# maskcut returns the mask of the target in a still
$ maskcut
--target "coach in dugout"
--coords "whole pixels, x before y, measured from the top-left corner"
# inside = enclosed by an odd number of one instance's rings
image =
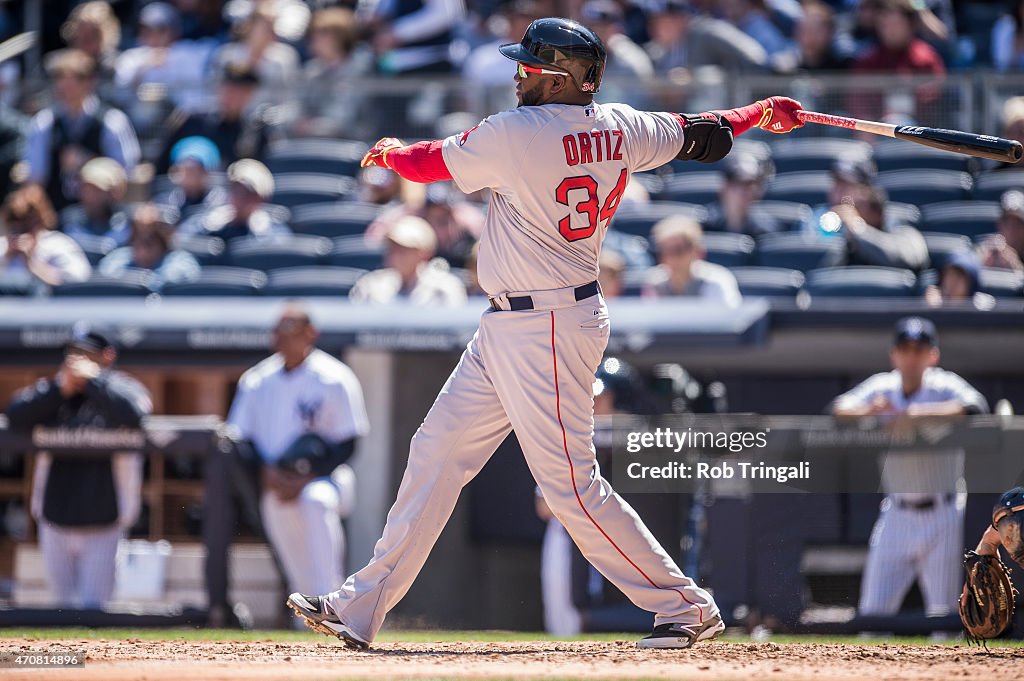
[[[135,451],[116,451],[108,458],[61,457],[58,453],[40,452],[36,460],[30,510],[38,525],[40,547],[57,607],[102,608],[113,594],[117,543],[136,522],[141,506],[142,456]],[[147,390],[133,378],[112,369],[118,353],[107,335],[82,323],[75,325],[63,361],[54,378],[45,378],[17,393],[6,411],[11,429],[26,431],[38,426],[73,428],[140,428],[142,418],[153,410]]]
[[[354,475],[346,463],[354,452],[357,440],[369,431],[361,387],[355,375],[346,365],[315,346],[318,333],[306,308],[297,302],[287,303],[272,331],[273,355],[243,373],[228,419],[242,455],[259,481],[259,510],[264,530],[285,572],[289,590],[326,593],[344,580],[344,539],[340,520],[354,508]]]

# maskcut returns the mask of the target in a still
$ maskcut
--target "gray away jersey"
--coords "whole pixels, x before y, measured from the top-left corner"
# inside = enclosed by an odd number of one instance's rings
[[[507,292],[555,289],[581,285],[597,279],[600,249],[609,221],[633,172],[656,168],[675,158],[684,143],[683,120],[676,114],[638,111],[625,104],[564,105],[525,106],[491,116],[472,129],[443,140],[443,158],[457,186],[466,194],[486,188],[493,190],[479,249],[478,276],[481,287],[491,296]]]

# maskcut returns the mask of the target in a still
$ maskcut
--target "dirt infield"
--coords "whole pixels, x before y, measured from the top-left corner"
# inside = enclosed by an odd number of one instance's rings
[[[277,679],[301,681],[371,679],[378,681],[405,679],[640,679],[833,679],[878,681],[892,679],[1018,679],[1024,656],[1022,648],[979,649],[960,646],[939,646],[742,643],[722,642],[702,644],[690,651],[638,651],[632,641],[596,642],[561,642],[539,641],[495,643],[384,643],[368,652],[350,651],[331,642],[281,642],[106,640],[41,640],[23,639],[0,639],[0,649],[51,650],[57,646],[87,651],[85,669],[31,669],[0,672],[1,677],[86,681],[228,681]]]

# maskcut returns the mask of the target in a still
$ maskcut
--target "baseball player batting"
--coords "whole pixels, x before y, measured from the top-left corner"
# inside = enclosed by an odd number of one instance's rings
[[[686,576],[599,472],[593,444],[593,380],[609,336],[609,315],[597,281],[601,242],[632,173],[656,168],[674,159],[714,162],[729,153],[735,136],[755,126],[782,134],[802,125],[793,113],[802,107],[794,100],[776,96],[738,109],[695,114],[638,111],[623,104],[595,104],[606,60],[605,47],[592,31],[572,20],[545,17],[530,24],[521,42],[500,46],[501,54],[519,63],[515,79],[518,108],[485,118],[478,126],[445,139],[406,145],[391,137],[380,140],[365,157],[362,164],[383,166],[416,183],[452,180],[467,194],[488,187],[492,193],[478,258],[479,281],[491,300],[478,329],[411,442],[407,468],[372,560],[333,593],[317,596],[292,593],[287,603],[311,628],[365,650],[378,634],[387,612],[406,594],[453,510],[461,488],[474,477],[513,428],[516,432],[527,462],[547,504],[590,562],[638,606],[654,613],[654,632],[637,643],[640,648],[684,648],[719,635],[725,626],[712,596]]]

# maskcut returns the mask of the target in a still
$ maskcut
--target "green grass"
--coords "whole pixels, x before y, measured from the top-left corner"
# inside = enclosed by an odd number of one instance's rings
[[[262,630],[244,631],[225,629],[98,629],[76,628],[0,628],[0,640],[14,638],[34,638],[50,640],[73,639],[116,640],[124,639],[210,641],[265,641],[292,642],[329,640],[319,634],[278,630]],[[533,641],[630,641],[638,639],[640,634],[626,633],[589,634],[573,637],[553,637],[541,632],[530,632],[487,630],[467,631],[399,630],[382,632],[377,641],[382,643],[391,642],[510,642]],[[925,637],[913,637],[860,638],[856,636],[809,636],[777,635],[767,640],[781,644],[805,643],[863,645],[899,644],[904,645],[935,645]],[[995,641],[989,643],[989,647],[1024,648],[1024,641]],[[733,643],[751,643],[753,639],[743,636],[728,636],[720,640]],[[941,643],[945,645],[963,645],[962,641],[951,640]]]

